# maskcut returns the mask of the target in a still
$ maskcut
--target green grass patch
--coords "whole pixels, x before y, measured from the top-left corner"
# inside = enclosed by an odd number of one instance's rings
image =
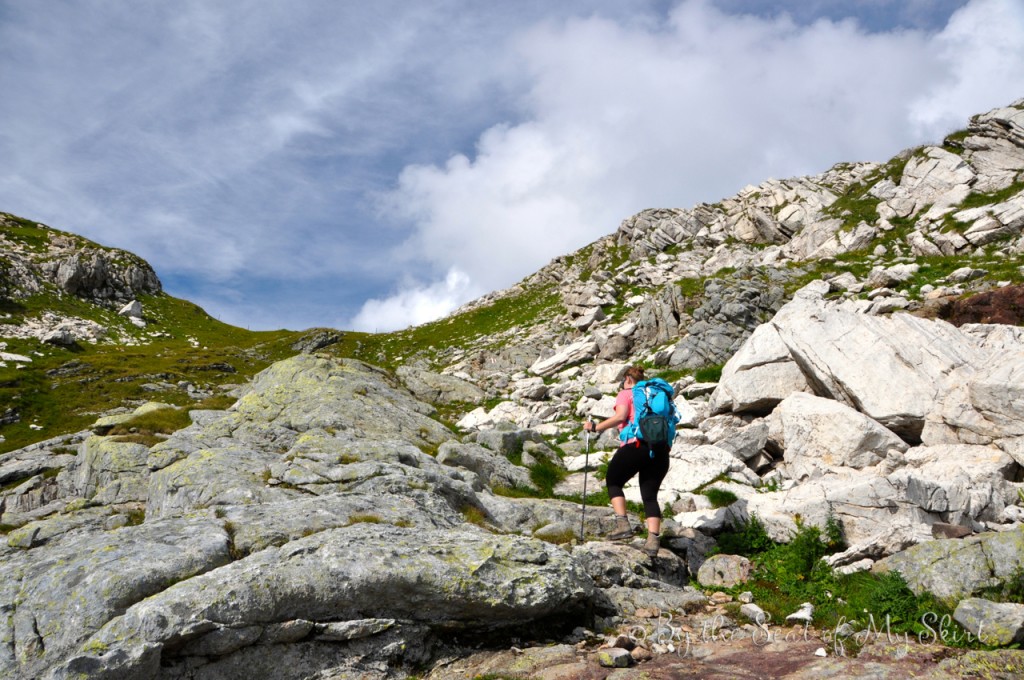
[[[551,534],[546,534],[542,536],[537,536],[540,540],[557,545],[562,545],[570,543],[580,535],[574,530],[570,528],[559,532]]]
[[[694,375],[695,379],[699,382],[706,382],[708,383],[720,381],[722,372],[724,365],[714,365],[703,367],[697,370]]]
[[[1024,603],[1024,566],[1017,568],[1011,576],[1007,578],[1006,582],[1000,586],[988,588],[979,593],[978,596],[995,602]]]
[[[978,208],[1001,203],[1011,198],[1024,191],[1024,181],[1019,181],[1003,189],[991,193],[978,192],[969,194],[960,204],[959,208],[963,209]]]
[[[382,518],[375,514],[357,514],[350,515],[347,526],[363,523],[374,524],[378,524],[383,522]]]
[[[963,150],[963,143],[971,134],[968,129],[964,129],[952,133],[946,136],[943,141],[943,147],[948,151],[959,154],[962,154]]]
[[[141,331],[133,326],[124,332],[147,344],[128,346],[113,342],[83,343],[71,349],[43,345],[37,341],[9,339],[7,351],[32,357],[32,363],[20,369],[10,364],[0,370],[0,403],[10,404],[20,414],[20,421],[3,427],[0,454],[47,438],[88,428],[102,412],[132,403],[157,400],[189,408],[226,408],[235,400],[223,394],[198,403],[176,384],[182,380],[206,388],[242,383],[274,362],[295,354],[290,346],[302,333],[290,331],[252,332],[216,321],[194,304],[164,295],[142,296],[141,301],[150,327]],[[28,317],[46,309],[96,321],[118,333],[127,322],[112,312],[70,296],[39,295],[20,301]],[[165,383],[173,387],[155,393],[142,388],[148,383]],[[150,337],[150,332],[160,332],[162,337]],[[31,429],[30,424],[42,426],[41,430]],[[167,432],[166,426],[153,431]]]
[[[108,434],[113,436],[133,434],[133,430],[140,433],[149,434],[170,434],[191,424],[188,411],[177,408],[165,408],[144,413],[112,428]]]
[[[711,503],[713,508],[722,508],[730,506],[738,500],[737,496],[733,492],[723,489],[713,487],[703,491],[703,495],[708,498]]]
[[[821,558],[844,548],[841,527],[831,516],[823,529],[799,523],[789,543],[778,544],[772,541],[760,520],[754,514],[749,521],[740,524],[719,536],[715,552],[747,556],[751,559],[754,569],[750,580],[731,589],[737,592],[748,590],[753,594],[755,602],[770,615],[773,622],[780,623],[806,601],[815,605],[814,626],[820,630],[834,631],[844,623],[850,623],[857,634],[835,641],[848,651],[880,636],[903,635],[960,647],[983,647],[952,620],[950,607],[929,595],[915,595],[897,571],[880,574],[864,572],[843,576],[836,575]],[[1010,579],[1005,589],[1008,598],[1020,597],[1020,579]]]
[[[539,488],[544,497],[553,497],[553,490],[556,485],[565,479],[567,472],[562,468],[547,460],[541,460],[529,468],[531,482]]]
[[[475,506],[466,505],[461,508],[460,511],[465,521],[469,523],[487,529],[491,529],[484,512]]]
[[[375,334],[346,332],[341,341],[325,349],[325,352],[336,356],[351,357],[392,370],[413,355],[431,359],[443,352],[458,349],[486,349],[481,344],[482,337],[499,336],[492,344],[492,348],[500,348],[505,342],[504,333],[514,328],[537,325],[552,319],[564,309],[554,284],[521,290],[489,303],[443,319],[393,333]]]
[[[717,537],[716,553],[736,555],[750,557],[767,551],[776,545],[768,534],[766,529],[757,515],[753,513],[748,521],[739,523]]]

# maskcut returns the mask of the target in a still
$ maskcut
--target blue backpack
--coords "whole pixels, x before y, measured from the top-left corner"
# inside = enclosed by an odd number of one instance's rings
[[[656,449],[666,451],[670,449],[675,437],[676,426],[680,419],[678,412],[673,402],[674,393],[671,385],[661,378],[653,378],[636,384],[632,389],[632,395],[634,410],[634,417],[620,433],[620,440],[626,442],[634,437],[647,443],[650,449],[650,454],[653,458]]]

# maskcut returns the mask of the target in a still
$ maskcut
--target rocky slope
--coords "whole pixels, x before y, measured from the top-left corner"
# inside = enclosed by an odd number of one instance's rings
[[[992,590],[1011,588],[1024,574],[1024,455],[1020,253],[1024,246],[1024,105],[1023,101],[980,116],[940,146],[911,150],[885,164],[840,165],[816,177],[767,182],[720,203],[687,210],[649,210],[625,220],[617,232],[434,324],[381,337],[310,336],[294,348],[305,352],[271,365],[230,393],[231,407],[190,410],[191,425],[153,443],[130,430],[175,406],[154,404],[0,455],[0,571],[0,674],[17,678],[237,678],[261,672],[281,678],[609,677],[615,665],[641,664],[613,677],[822,677],[968,676],[993,667],[1024,674],[1024,652],[955,652],[928,639],[894,641],[767,620],[757,603],[712,591],[741,589],[750,567],[743,557],[708,554],[727,528],[756,516],[775,540],[788,541],[801,526],[840,523],[847,548],[827,557],[835,573],[900,572],[912,589],[948,606],[960,628],[994,647],[1024,640],[1024,604],[992,601]],[[581,488],[614,442],[606,436],[586,455],[578,422],[609,414],[616,384],[628,363],[643,361],[675,382],[684,418],[660,500],[671,507],[658,556],[596,539],[610,527],[609,509],[579,504]],[[8,218],[5,232],[23,239],[5,274],[8,295],[71,283],[52,262],[99,262],[100,254],[60,259],[60,239]],[[133,260],[105,256],[107,277],[79,276],[89,304],[119,305],[159,282]],[[711,489],[736,499],[713,508]]]

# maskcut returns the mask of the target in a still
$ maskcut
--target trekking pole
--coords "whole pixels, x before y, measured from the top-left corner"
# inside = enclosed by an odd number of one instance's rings
[[[590,431],[585,429],[585,437],[586,445],[583,492],[582,499],[583,507],[582,505],[580,536],[580,546],[584,541],[584,532],[585,514],[587,491],[587,480],[589,465],[590,441]],[[593,425],[594,421],[591,419],[589,422]]]

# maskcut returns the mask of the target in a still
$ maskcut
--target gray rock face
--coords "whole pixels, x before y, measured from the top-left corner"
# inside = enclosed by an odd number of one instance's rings
[[[396,369],[396,374],[416,397],[431,403],[464,402],[479,404],[487,395],[478,386],[453,376],[448,376],[410,367],[403,366]]]
[[[237,649],[258,643],[268,627],[302,619],[335,623],[326,631],[330,638],[370,638],[390,628],[389,619],[440,628],[468,623],[500,629],[559,614],[577,615],[591,595],[592,582],[566,553],[536,541],[464,531],[429,532],[377,525],[372,533],[360,525],[323,532],[279,548],[261,551],[228,566],[184,582],[133,606],[98,631],[82,648],[119,648],[130,658],[143,658],[154,646],[167,664],[188,656],[189,649],[179,647],[182,635],[192,640],[192,652],[218,645]],[[62,678],[100,655],[85,653],[71,659],[53,675]],[[247,634],[237,634],[247,622],[260,622]],[[225,631],[236,631],[228,640]],[[119,672],[129,672],[127,664]]]
[[[3,258],[5,266],[3,280],[0,284],[7,296],[18,298],[38,293],[51,286],[67,293],[95,301],[128,302],[141,295],[158,294],[162,289],[159,280],[150,265],[133,254],[123,251],[100,248],[91,242],[38,225],[42,236],[46,237],[45,243],[35,248],[26,248],[20,242],[4,239]],[[5,225],[18,226],[17,221],[0,213],[0,221]]]
[[[229,538],[220,523],[201,519],[174,519],[107,532],[94,530],[66,536],[63,540],[2,558],[5,576],[0,596],[4,610],[13,614],[0,619],[0,638],[8,643],[10,654],[0,660],[0,670],[7,677],[38,677],[40,671],[79,645],[92,633],[133,604],[159,592],[177,582],[229,563]]]
[[[746,582],[750,575],[753,567],[748,559],[741,556],[720,554],[708,558],[700,568],[697,577],[701,585],[717,587],[731,587]]]
[[[511,488],[533,488],[526,468],[513,465],[503,456],[481,446],[472,444],[459,444],[455,442],[445,442],[438,451],[437,461],[445,465],[464,468],[477,474],[477,480],[474,486],[481,491],[485,486]]]
[[[696,368],[723,363],[735,353],[758,325],[769,320],[783,305],[785,294],[778,281],[773,281],[770,275],[759,274],[749,270],[741,270],[731,282],[711,281],[705,285],[706,300],[692,313],[692,321],[679,330],[684,337],[674,348],[667,364],[674,367]]]
[[[687,562],[665,549],[654,561],[633,547],[568,551],[549,542],[574,537],[582,519],[587,536],[607,533],[613,521],[608,507],[583,509],[575,502],[494,496],[491,488],[529,484],[527,469],[508,462],[507,453],[555,463],[557,456],[536,431],[513,429],[480,432],[477,443],[457,443],[453,434],[425,415],[430,410],[381,371],[360,363],[300,355],[262,372],[230,411],[196,412],[192,425],[152,448],[95,435],[80,443],[78,456],[25,451],[0,459],[0,469],[11,479],[64,464],[65,468],[52,482],[62,514],[50,509],[7,536],[9,547],[0,548],[0,675],[15,678],[219,678],[243,675],[254,666],[280,668],[281,677],[382,677],[380,669],[425,664],[454,631],[475,636],[580,624],[595,607],[607,616],[644,606],[685,606],[702,598],[686,588]],[[622,574],[598,591],[592,575]],[[643,564],[645,576],[620,585]]]
[[[907,438],[919,438],[926,418],[938,402],[943,378],[958,367],[982,362],[977,347],[953,327],[942,322],[928,321],[903,314],[888,318],[873,317],[839,310],[829,310],[819,301],[804,297],[789,303],[771,322],[817,395],[838,401],[852,407]]]
[[[983,589],[1000,585],[1024,567],[1024,527],[1000,533],[990,533],[969,537],[961,541],[948,540],[928,541],[886,558],[875,565],[875,571],[898,571],[915,593],[929,592],[948,602],[954,602],[977,593]]]
[[[803,393],[795,393],[782,401],[774,412],[779,422],[784,440],[786,466],[791,478],[798,479],[841,467],[860,469],[875,465],[884,460],[889,450],[906,451],[907,445],[899,437],[868,417],[841,403]]]
[[[998,603],[979,598],[966,598],[957,605],[953,618],[985,645],[1002,646],[1024,641],[1024,604]]]

